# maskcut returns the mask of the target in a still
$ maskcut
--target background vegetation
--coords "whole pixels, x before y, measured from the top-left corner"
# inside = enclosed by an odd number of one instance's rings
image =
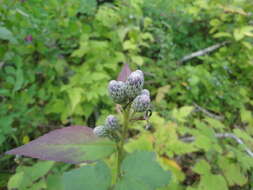
[[[72,125],[81,125],[93,127],[102,122],[107,114],[114,110],[113,104],[107,95],[107,84],[109,80],[115,79],[123,63],[128,63],[132,69],[141,68],[145,73],[146,87],[151,90],[153,105],[153,114],[148,127],[144,127],[143,123],[133,126],[132,140],[125,147],[130,152],[137,150],[153,150],[158,154],[161,166],[173,172],[171,184],[162,190],[250,190],[253,186],[253,143],[253,92],[252,80],[253,72],[253,2],[249,0],[117,0],[113,1],[99,0],[32,0],[0,0],[0,153],[21,145],[55,128]],[[0,189],[37,190],[43,189],[61,190],[61,173],[74,166],[66,164],[22,158],[3,155],[0,158]],[[198,50],[200,56],[194,56]]]

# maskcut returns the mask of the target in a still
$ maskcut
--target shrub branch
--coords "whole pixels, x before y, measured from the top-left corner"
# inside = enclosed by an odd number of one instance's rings
[[[192,59],[196,57],[202,56],[216,50],[225,45],[229,43],[226,41],[224,41],[224,42],[216,44],[204,49],[194,52],[185,56],[177,62],[179,62],[179,64],[181,64]]]
[[[239,144],[244,146],[244,149],[247,154],[251,157],[253,158],[253,153],[245,144],[242,140],[232,133],[216,133],[215,136],[217,138],[229,138],[233,139]],[[184,137],[179,140],[181,140],[185,142],[191,142],[195,140],[195,137],[191,136],[189,137]]]

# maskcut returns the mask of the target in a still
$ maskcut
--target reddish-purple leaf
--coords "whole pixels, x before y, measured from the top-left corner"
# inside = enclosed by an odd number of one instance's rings
[[[44,160],[50,160],[59,161],[76,164],[84,162],[89,162],[97,160],[105,157],[109,155],[115,151],[115,143],[108,139],[104,139],[96,137],[93,133],[92,129],[87,127],[77,126],[73,126],[71,127],[67,127],[60,129],[55,130],[48,133],[34,140],[29,143],[19,147],[6,152],[6,154],[21,155],[30,157],[37,158]]]
[[[118,76],[117,80],[120,81],[121,81],[125,82],[130,74],[131,74],[131,71],[129,65],[125,63],[121,70],[121,71]]]

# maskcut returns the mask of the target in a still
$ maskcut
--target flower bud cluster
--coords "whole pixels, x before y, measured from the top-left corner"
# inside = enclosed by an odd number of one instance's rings
[[[98,126],[93,129],[93,132],[96,136],[101,137],[111,137],[115,136],[114,133],[114,132],[120,128],[120,125],[118,120],[114,115],[110,115],[106,117],[105,124],[102,126]]]
[[[110,95],[114,102],[120,104],[124,104],[128,102],[130,101],[128,100],[133,100],[137,95],[141,94],[144,82],[144,76],[142,71],[140,70],[136,70],[129,75],[126,81],[127,82],[117,81],[113,80],[109,82],[108,89]]]
[[[132,107],[134,111],[138,112],[142,112],[146,110],[149,106],[150,102],[150,94],[148,90],[147,89],[143,89],[144,81],[144,75],[142,71],[140,70],[136,70],[129,75],[126,81],[126,82],[111,80],[108,87],[109,93],[115,103],[124,104],[133,102]]]
[[[143,89],[144,81],[144,75],[142,71],[140,70],[136,70],[130,74],[125,82],[113,80],[109,82],[108,89],[110,96],[113,100],[115,103],[125,105],[131,105],[132,110],[135,112],[143,112],[147,110],[149,108],[150,104],[150,93],[147,89]],[[101,126],[95,127],[93,131],[95,135],[99,136],[100,137],[108,137],[113,139],[117,139],[117,135],[116,131],[120,129],[120,125],[118,120],[114,115],[110,115],[106,118],[104,126]]]

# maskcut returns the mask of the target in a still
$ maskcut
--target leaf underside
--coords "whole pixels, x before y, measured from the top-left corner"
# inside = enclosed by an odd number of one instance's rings
[[[93,134],[93,130],[89,127],[77,126],[70,127],[66,127],[61,129],[57,129],[46,134],[34,140],[29,143],[19,147],[6,152],[6,154],[21,155],[36,158],[43,160],[50,160],[76,164],[85,162],[89,162],[97,160],[105,157],[109,155],[115,151],[115,143],[107,139],[99,138]]]
[[[131,74],[131,70],[128,64],[125,63],[121,70],[121,71],[118,76],[117,80],[120,81],[121,81],[125,82],[130,74]]]

